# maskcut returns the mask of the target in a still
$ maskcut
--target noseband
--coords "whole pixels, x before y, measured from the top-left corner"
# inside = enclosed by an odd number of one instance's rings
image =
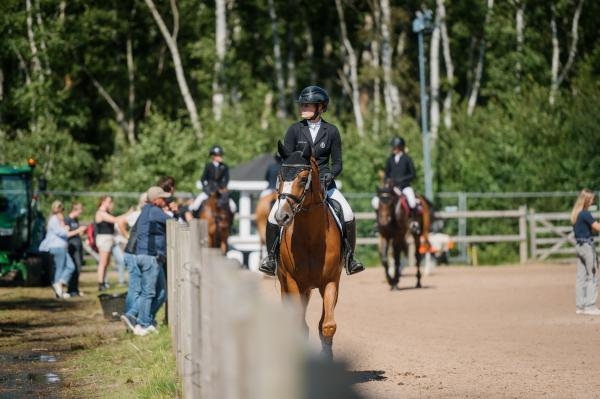
[[[293,203],[291,206],[293,215],[296,215],[302,208],[302,204],[305,198],[312,181],[312,173],[309,173],[306,183],[304,185],[302,193],[299,197],[290,193],[281,192],[279,188],[277,190],[279,200],[286,200],[291,199]],[[282,165],[280,173],[278,178],[283,182],[288,181],[292,181],[296,179],[299,173],[305,170],[311,171],[311,166],[302,164],[290,164],[288,165]],[[283,168],[297,168],[301,169],[294,174],[293,178],[289,180],[285,180],[283,177]]]

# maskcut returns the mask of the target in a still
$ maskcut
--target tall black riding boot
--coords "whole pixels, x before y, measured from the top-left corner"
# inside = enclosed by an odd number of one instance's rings
[[[418,220],[417,209],[415,208],[410,208],[410,217],[409,215],[410,221],[410,229],[413,234],[420,234],[421,232],[421,228]]]
[[[275,276],[276,269],[277,265],[277,259],[279,255],[279,243],[280,227],[272,223],[268,222],[266,228],[266,237],[267,255],[261,262],[259,267],[259,271],[271,276]]]
[[[356,224],[355,219],[345,223],[346,236],[344,240],[345,242],[345,256],[346,260],[345,265],[347,274],[350,275],[360,272],[364,270],[364,265],[359,261],[354,258],[354,251],[356,243]]]

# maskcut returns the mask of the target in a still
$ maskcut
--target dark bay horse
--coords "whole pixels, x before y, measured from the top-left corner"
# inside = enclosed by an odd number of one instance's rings
[[[278,189],[278,200],[275,204],[276,209],[275,218],[283,230],[280,242],[280,255],[277,276],[281,285],[281,298],[289,300],[301,308],[307,335],[308,327],[305,319],[307,307],[313,288],[317,288],[323,300],[322,314],[319,324],[319,334],[322,345],[322,353],[332,359],[332,345],[337,326],[334,317],[334,310],[337,302],[341,270],[343,266],[341,233],[331,212],[325,202],[325,196],[320,183],[318,166],[315,159],[306,152],[291,152],[279,142],[279,153],[283,159],[280,171]]]
[[[387,280],[392,290],[398,289],[401,272],[400,256],[403,252],[408,258],[408,235],[412,236],[415,248],[417,288],[421,288],[421,264],[422,258],[421,247],[428,249],[429,244],[428,237],[430,222],[430,205],[423,196],[416,196],[422,209],[418,221],[421,228],[421,234],[414,233],[409,228],[410,219],[408,207],[394,191],[391,182],[386,182],[382,188],[378,188],[377,193],[379,200],[379,205],[377,211],[377,224],[380,237],[379,248],[380,259],[385,271]],[[391,243],[394,265],[394,274],[390,275],[388,264],[388,255]]]
[[[213,248],[220,248],[223,255],[227,254],[228,246],[228,240],[232,219],[232,215],[229,206],[229,197],[226,189],[221,189],[213,192],[208,199],[204,201],[199,217],[201,219],[207,220],[208,228],[208,247]]]

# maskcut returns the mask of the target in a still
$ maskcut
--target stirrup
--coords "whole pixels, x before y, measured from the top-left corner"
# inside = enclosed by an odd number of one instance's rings
[[[271,276],[275,276],[276,274],[277,263],[273,255],[269,254],[262,260],[260,265],[259,267],[259,271]]]
[[[360,272],[365,270],[364,265],[359,261],[353,258],[353,255],[348,255],[345,264],[346,275],[352,275]]]

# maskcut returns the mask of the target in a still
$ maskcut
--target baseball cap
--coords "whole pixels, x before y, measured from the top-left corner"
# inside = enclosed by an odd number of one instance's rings
[[[153,186],[148,189],[147,193],[148,199],[149,202],[153,202],[155,200],[159,198],[167,198],[171,196],[171,194],[165,191],[160,187],[157,186]]]

